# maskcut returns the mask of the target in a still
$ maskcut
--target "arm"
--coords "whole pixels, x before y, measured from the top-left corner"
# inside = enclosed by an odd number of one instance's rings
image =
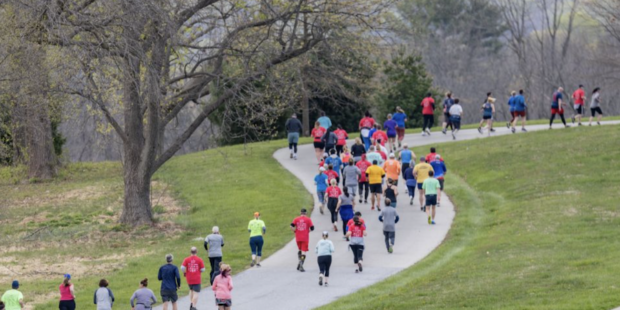
[[[181,280],[179,270],[177,269],[175,269],[175,275],[177,288],[180,288],[181,284]]]
[[[97,290],[95,290],[94,295],[94,303],[96,306],[97,302]]]
[[[222,235],[221,241],[221,245],[223,248],[224,244],[224,239]]]
[[[266,227],[264,224],[262,228],[262,233],[263,235],[266,234]]]
[[[380,222],[383,222],[383,211],[379,216],[378,218]]]
[[[291,223],[290,226],[292,232],[295,233],[296,229],[296,227],[295,223]]]
[[[160,267],[158,274],[158,280],[161,281],[163,280],[162,270]]]
[[[152,305],[153,304],[157,303],[157,299],[153,292],[151,290],[151,295],[150,297],[152,301]]]
[[[341,199],[338,199],[337,207],[336,208],[336,212],[338,212],[341,206]]]
[[[137,297],[135,292],[134,292],[130,299],[130,304],[133,310],[134,306],[135,308],[134,301]]]
[[[207,252],[208,250],[208,242],[206,239],[204,242],[204,248]]]
[[[70,287],[70,292],[74,299],[75,299],[74,285],[72,284]]]
[[[115,298],[113,293],[109,288],[107,289],[111,300],[111,304],[112,306],[115,301]]]
[[[399,217],[398,213],[397,215],[396,213],[395,223],[398,223],[400,218]]]

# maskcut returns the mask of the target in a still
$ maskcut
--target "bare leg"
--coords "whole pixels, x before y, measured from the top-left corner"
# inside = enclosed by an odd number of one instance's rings
[[[491,134],[492,124],[492,119],[488,119],[490,120],[487,120],[487,124],[488,136],[492,135]]]
[[[173,302],[172,305],[173,310],[177,310],[178,308],[177,303],[175,302]]]
[[[168,308],[168,303],[170,302],[164,302],[163,305],[163,310],[167,310]]]
[[[432,207],[432,220],[434,221],[436,213],[436,207],[434,204]]]
[[[418,191],[419,193],[419,197],[420,207],[423,207],[424,205],[424,191],[423,189],[419,189]]]

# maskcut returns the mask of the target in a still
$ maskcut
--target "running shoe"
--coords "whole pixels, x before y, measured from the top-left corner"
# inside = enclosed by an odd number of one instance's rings
[[[410,200],[410,205],[413,205],[413,200],[414,200],[413,196]]]
[[[578,123],[578,126],[582,126],[582,123]]]
[[[338,232],[338,230],[337,226],[334,226],[334,231],[337,232]]]
[[[481,135],[482,133],[482,128],[480,127],[478,127],[478,131]]]
[[[447,133],[446,129],[443,129],[442,132],[445,136]]]
[[[359,199],[359,203],[361,204],[362,203],[362,199]]]
[[[490,132],[495,132],[496,131],[493,127],[492,129],[491,127]]]
[[[197,308],[192,306],[190,306],[190,310],[197,310]]]
[[[258,263],[257,262],[256,267],[261,267],[261,265],[262,264]]]
[[[363,270],[363,267],[361,262],[358,262],[358,267],[360,272],[364,271]]]
[[[322,204],[320,207],[320,214],[323,215],[324,213],[324,208]]]
[[[573,125],[575,122],[575,116],[572,116],[571,118]]]
[[[601,123],[597,121],[597,125],[601,125]]]
[[[359,273],[359,269],[357,269],[356,268],[355,273]]]
[[[328,287],[328,282],[325,282],[324,286],[327,287]]]
[[[426,132],[423,130],[421,134],[422,136],[426,136]]]
[[[437,205],[435,206],[440,207],[440,202],[437,202]]]
[[[301,261],[299,261],[297,267],[298,272],[301,268]]]
[[[456,137],[454,133],[452,133],[453,140],[456,140]]]
[[[252,260],[251,265],[251,267],[254,267],[256,265],[256,261],[254,260]]]
[[[293,153],[290,153],[290,157],[292,160],[293,156]]]
[[[513,134],[516,133],[516,129],[514,128],[515,127],[511,128],[511,131]]]
[[[432,224],[431,223],[432,219],[431,221],[431,216],[428,216],[428,224]]]
[[[297,160],[297,154],[294,154],[293,157],[294,160]]]
[[[508,121],[506,124],[507,129],[508,128],[510,128],[510,124]]]
[[[392,254],[393,252],[393,245],[390,245],[389,249],[388,247],[388,253]]]
[[[430,129],[430,128],[426,130],[428,131],[426,131],[429,136],[431,135],[431,133]]]
[[[420,207],[420,210],[424,212],[424,207]]]
[[[372,205],[371,210],[374,210],[376,208],[373,206]]]
[[[430,223],[433,225],[435,225],[436,224],[434,220]]]
[[[566,126],[565,124],[565,128],[570,128],[571,126],[567,124]]]
[[[322,286],[323,284],[323,275],[320,275],[319,278],[319,285]]]
[[[377,210],[378,208],[378,212],[381,212],[381,209],[378,205]]]
[[[426,212],[426,206],[424,206],[423,209],[424,212]]]
[[[301,265],[299,271],[301,272],[305,272],[305,269],[303,268],[303,264],[302,267]]]
[[[522,132],[526,132],[528,131],[524,128],[522,128],[521,130]]]
[[[367,204],[367,200],[364,200],[364,203]]]

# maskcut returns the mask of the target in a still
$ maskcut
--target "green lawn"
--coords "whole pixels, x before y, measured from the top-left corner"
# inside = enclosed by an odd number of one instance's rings
[[[445,189],[457,207],[457,214],[448,237],[440,247],[418,264],[380,283],[343,298],[320,309],[576,309],[609,309],[620,305],[620,240],[617,236],[620,229],[620,212],[618,208],[620,176],[620,132],[617,126],[605,126],[539,132],[438,145],[438,150],[446,160],[449,171]],[[428,147],[413,149],[419,154],[426,154]]]
[[[58,286],[64,273],[72,273],[74,277],[78,308],[92,307],[92,295],[100,278],[107,278],[121,308],[127,308],[128,300],[142,278],[148,277],[154,290],[158,290],[157,272],[167,253],[174,253],[177,266],[188,253],[191,246],[199,247],[201,257],[206,258],[202,239],[218,224],[225,239],[224,261],[232,265],[234,271],[238,272],[249,266],[250,253],[248,243],[247,224],[255,211],[260,211],[267,226],[264,256],[272,254],[292,238],[287,227],[301,206],[311,207],[313,200],[301,183],[271,157],[276,149],[286,146],[285,140],[227,147],[176,157],[164,166],[155,176],[152,197],[157,223],[155,227],[141,227],[131,231],[116,224],[122,205],[122,171],[119,163],[81,163],[71,164],[61,170],[59,177],[52,182],[31,184],[20,182],[23,173],[22,169],[6,168],[0,169],[0,274],[0,293],[9,288],[11,279],[19,279],[26,303],[39,309],[57,309]],[[187,286],[183,285],[181,295],[187,294]]]

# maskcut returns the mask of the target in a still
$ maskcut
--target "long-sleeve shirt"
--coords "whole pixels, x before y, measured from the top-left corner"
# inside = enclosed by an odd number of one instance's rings
[[[317,256],[327,256],[332,254],[335,250],[333,243],[329,240],[321,239],[317,244],[315,250],[317,254]]]
[[[161,282],[162,280],[161,289],[162,290],[176,291],[179,286],[180,288],[181,282],[180,274],[178,269],[176,265],[170,264],[165,264],[159,268],[158,278]]]
[[[224,277],[220,274],[214,280],[212,287],[212,289],[215,293],[215,297],[218,299],[231,299],[231,292],[233,288],[233,283],[231,275]]]
[[[99,287],[94,293],[94,302],[97,306],[97,310],[111,310],[114,302],[115,298],[112,292],[109,288],[105,287]]]
[[[378,219],[382,222],[383,222],[383,230],[388,232],[392,232],[395,231],[395,225],[399,220],[399,216],[395,208],[390,206],[391,207],[386,207],[380,212],[382,212]]]
[[[157,299],[154,294],[153,291],[147,288],[141,288],[137,290],[136,290],[132,296],[130,300],[131,307],[142,306],[142,308],[151,308],[151,305],[157,302]]]
[[[297,132],[301,134],[303,129],[302,123],[296,118],[289,118],[286,122],[285,127],[288,133],[293,133]]]
[[[207,249],[208,253],[208,257],[222,257],[222,248],[224,245],[224,240],[222,235],[218,234],[209,234],[205,239],[204,246],[206,251]]]

